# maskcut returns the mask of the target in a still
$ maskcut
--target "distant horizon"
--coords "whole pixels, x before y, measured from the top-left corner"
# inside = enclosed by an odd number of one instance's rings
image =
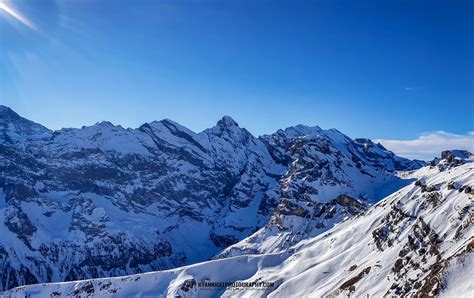
[[[197,131],[173,119],[167,118],[153,120],[148,122],[144,122],[139,125],[134,127],[121,125],[105,119],[96,122],[92,124],[86,124],[74,127],[50,128],[42,123],[23,116],[12,108],[4,105],[0,105],[9,109],[21,117],[43,126],[52,131],[58,131],[62,129],[81,129],[85,127],[90,127],[104,122],[108,122],[115,126],[119,126],[125,129],[137,129],[144,124],[156,121],[162,121],[167,120],[172,121],[190,130],[195,133],[200,133],[207,129],[215,126],[219,121],[225,117],[229,117],[235,121],[238,126],[250,132],[253,136],[258,137],[266,135],[271,135],[279,130],[283,130],[301,125],[307,127],[318,127],[325,130],[335,129],[354,140],[361,138],[369,139],[375,143],[379,143],[389,150],[395,153],[396,155],[414,160],[430,161],[437,157],[440,157],[441,152],[447,150],[467,150],[474,154],[474,131],[470,131],[465,135],[469,136],[466,140],[463,136],[450,134],[443,131],[438,131],[423,135],[416,140],[394,140],[376,139],[364,136],[351,136],[336,127],[325,128],[318,125],[309,125],[301,123],[279,128],[271,132],[257,135],[248,128],[240,125],[239,121],[230,115],[223,115],[211,125],[201,130]],[[459,143],[458,147],[449,145],[448,139],[454,139]],[[417,148],[423,148],[417,152]]]
[[[222,115],[229,115],[254,135],[262,135],[297,124],[335,128],[352,137],[363,137],[377,140],[406,156],[416,157],[433,155],[434,151],[447,146],[474,148],[474,2],[469,0],[357,1],[228,1],[218,2],[121,0],[119,5],[110,0],[94,1],[44,0],[40,1],[2,0],[0,8],[0,104],[8,106],[25,117],[52,129],[90,125],[105,120],[126,127],[137,127],[143,123],[169,118],[194,131],[200,131],[212,126]]]

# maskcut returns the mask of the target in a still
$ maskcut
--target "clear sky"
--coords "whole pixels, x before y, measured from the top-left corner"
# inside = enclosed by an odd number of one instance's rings
[[[169,118],[196,131],[212,126],[222,115],[230,115],[241,125],[256,135],[273,132],[277,129],[297,124],[318,125],[324,128],[336,128],[352,137],[414,141],[431,134],[461,138],[468,146],[473,144],[474,131],[474,1],[242,1],[66,0],[0,0],[0,99],[0,103],[10,107],[23,116],[53,129],[82,126],[105,120],[127,127],[136,127],[145,122]],[[5,7],[11,8],[18,14],[16,18]]]

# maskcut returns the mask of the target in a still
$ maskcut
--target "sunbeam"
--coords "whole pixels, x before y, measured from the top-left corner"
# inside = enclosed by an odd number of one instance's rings
[[[36,31],[38,30],[36,26],[33,23],[20,13],[16,11],[10,7],[2,0],[0,0],[0,11],[4,11],[9,15],[29,28]]]

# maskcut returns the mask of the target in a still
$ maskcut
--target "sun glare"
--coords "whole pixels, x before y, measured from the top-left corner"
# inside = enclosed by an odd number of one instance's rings
[[[0,12],[3,11],[7,14],[15,19],[24,25],[33,30],[37,31],[37,29],[35,25],[29,20],[20,13],[16,11],[12,8],[6,4],[4,0],[0,0]]]

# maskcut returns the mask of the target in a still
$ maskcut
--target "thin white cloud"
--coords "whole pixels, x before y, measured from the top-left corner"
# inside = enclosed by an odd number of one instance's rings
[[[409,87],[404,87],[404,90],[407,91],[415,91],[423,89],[423,87],[421,86],[407,86]]]
[[[393,152],[397,155],[413,159],[431,160],[435,157],[439,157],[442,150],[460,149],[467,150],[474,153],[474,130],[462,135],[441,131],[435,131],[437,132],[425,133],[413,140],[391,140],[379,139],[373,141],[380,142],[385,147]]]

